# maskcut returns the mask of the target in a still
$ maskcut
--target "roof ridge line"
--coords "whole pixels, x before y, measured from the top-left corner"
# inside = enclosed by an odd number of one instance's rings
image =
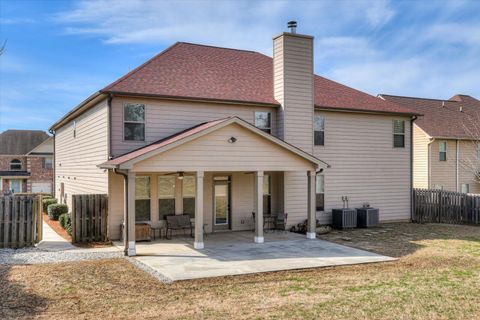
[[[182,41],[176,42],[178,43],[190,45],[192,45],[206,47],[221,49],[236,51],[240,51],[254,53],[261,54],[260,52],[252,50],[240,49],[228,47],[224,47],[212,45],[202,44],[190,42]]]
[[[446,99],[425,98],[420,97],[406,96],[397,95],[385,94],[378,94],[378,96],[384,96],[401,98],[405,98],[423,100],[440,101],[450,102],[454,102],[458,103],[459,101],[452,100]]]

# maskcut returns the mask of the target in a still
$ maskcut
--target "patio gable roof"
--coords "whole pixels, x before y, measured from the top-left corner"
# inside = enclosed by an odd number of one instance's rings
[[[250,132],[267,140],[277,146],[319,167],[327,168],[328,164],[308,153],[284,141],[264,132],[241,118],[235,117],[230,117],[203,123],[170,136],[115,158],[97,166],[106,169],[131,169],[135,164],[185,144],[201,137],[230,125],[235,124]]]

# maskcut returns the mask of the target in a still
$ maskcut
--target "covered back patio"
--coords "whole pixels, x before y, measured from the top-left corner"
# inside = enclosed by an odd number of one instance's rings
[[[239,275],[253,273],[344,265],[364,263],[391,261],[396,259],[369,252],[344,246],[327,241],[306,239],[303,235],[287,232],[271,232],[265,234],[265,243],[259,245],[251,241],[252,231],[239,231],[237,232],[226,232],[213,234],[204,239],[205,247],[202,251],[195,249],[191,238],[178,236],[172,240],[161,240],[150,242],[139,242],[136,248],[137,254],[136,259],[162,275],[172,281],[224,276]],[[122,247],[122,243],[116,243],[117,246]]]
[[[117,189],[109,192],[110,202],[123,203],[123,219],[126,225],[124,237],[126,252],[129,256],[136,255],[135,224],[138,211],[139,177],[147,177],[150,182],[145,198],[146,206],[150,208],[150,222],[160,223],[162,210],[159,189],[163,189],[159,181],[174,177],[175,181],[182,180],[182,187],[173,189],[182,196],[182,189],[188,189],[191,194],[190,203],[175,201],[175,214],[187,213],[186,206],[194,210],[190,214],[194,222],[194,249],[201,249],[205,248],[204,232],[217,232],[254,229],[249,238],[255,243],[264,243],[264,227],[263,214],[256,214],[252,225],[248,223],[251,219],[253,213],[264,213],[266,208],[277,213],[288,213],[289,226],[308,219],[307,239],[315,239],[316,210],[315,203],[315,179],[317,171],[327,167],[325,163],[309,154],[271,135],[236,117],[231,117],[202,124],[109,161],[99,166],[113,171],[110,175],[123,176],[123,192],[120,192],[120,184],[115,184]],[[264,185],[270,185],[270,198],[266,197]],[[193,186],[187,188],[184,181],[188,179]],[[266,198],[270,203],[263,203]],[[243,237],[235,240],[242,241]]]

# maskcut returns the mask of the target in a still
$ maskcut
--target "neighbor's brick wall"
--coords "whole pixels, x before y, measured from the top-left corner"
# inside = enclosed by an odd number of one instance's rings
[[[25,156],[8,156],[0,155],[0,171],[10,171],[10,163],[13,159],[17,159],[21,161],[22,162],[22,166],[21,170],[23,171],[27,170],[26,168],[27,164],[26,163],[27,161]],[[9,183],[9,179],[3,179],[2,177],[2,184],[1,189],[2,193],[10,188]],[[22,188],[25,192],[27,189],[27,183],[24,179]]]
[[[31,173],[30,179],[28,179],[27,184],[27,188],[28,192],[31,192],[31,187],[32,183],[37,182],[49,182],[53,184],[53,169],[43,169],[43,157],[27,157],[27,171]]]
[[[10,163],[13,159],[17,159],[21,161],[22,163],[22,169],[20,170],[26,170],[26,157],[24,156],[6,156],[0,155],[0,171],[10,171]]]

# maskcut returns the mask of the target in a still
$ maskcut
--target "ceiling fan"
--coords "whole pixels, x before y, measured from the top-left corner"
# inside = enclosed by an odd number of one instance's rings
[[[183,180],[184,176],[188,176],[193,174],[187,174],[183,171],[179,171],[177,172],[173,172],[165,174],[166,175],[174,175],[178,177],[178,179]]]

